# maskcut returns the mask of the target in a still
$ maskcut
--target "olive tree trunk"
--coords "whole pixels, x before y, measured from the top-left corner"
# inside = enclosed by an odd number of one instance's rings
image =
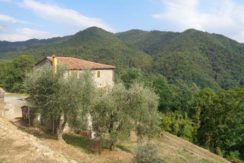
[[[65,126],[67,122],[67,117],[64,115],[63,114],[60,118],[59,123],[58,123],[56,131],[57,137],[59,141],[63,141],[63,136],[62,138],[63,134],[63,131]]]

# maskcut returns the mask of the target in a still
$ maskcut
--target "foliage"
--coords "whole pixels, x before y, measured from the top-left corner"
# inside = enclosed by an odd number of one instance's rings
[[[22,53],[32,55],[37,59],[41,59],[45,56],[53,54],[63,55],[96,61],[103,63],[114,64],[117,68],[117,72],[120,72],[127,68],[137,68],[146,73],[160,74],[165,76],[171,84],[181,80],[191,83],[195,83],[200,87],[208,87],[216,89],[223,88],[227,88],[244,85],[244,54],[244,45],[223,36],[199,31],[192,29],[187,30],[181,33],[170,32],[133,30],[121,33],[114,34],[95,27],[91,27],[74,35],[63,37],[44,40],[31,40],[23,42],[0,42],[0,58],[12,58]]]
[[[55,75],[49,67],[41,69],[37,70],[36,69],[35,73],[29,75],[25,82],[26,84],[26,89],[29,96],[28,101],[31,105],[32,109],[40,113],[42,117],[52,123],[53,123],[54,127],[52,129],[57,135],[59,139],[62,139],[62,133],[67,121],[71,124],[76,124],[75,120],[77,120],[81,117],[86,115],[88,103],[90,106],[90,98],[92,97],[93,89],[91,78],[88,74],[82,74],[79,80],[76,75],[64,78],[65,70],[59,69]]]
[[[6,62],[0,63],[0,86],[4,88],[8,91],[13,92],[24,92],[24,87],[23,82],[27,72],[30,72],[34,63],[34,59],[32,56],[24,55],[20,55],[12,61],[10,62]]]
[[[239,160],[240,156],[240,152],[238,151],[234,151],[230,152],[227,156],[228,160],[232,161],[233,162],[241,163],[241,160]]]
[[[119,77],[120,80],[122,81],[126,88],[132,87],[131,86],[132,84],[136,82],[144,83],[145,85],[145,74],[139,69],[133,68],[129,68],[131,69],[126,69],[120,72]]]
[[[129,136],[131,130],[135,129],[140,136],[151,136],[157,131],[158,115],[157,109],[158,103],[158,96],[149,89],[145,88],[139,84],[134,84],[130,89],[126,89],[122,84],[118,84],[113,87],[112,90],[106,92],[102,91],[95,101],[92,112],[92,116],[94,129],[97,135],[103,139],[108,138],[111,143],[110,149],[113,149],[118,139],[125,138]]]
[[[39,42],[35,44],[36,40],[30,40],[28,45],[24,45],[18,44],[13,43],[14,49],[3,47],[5,50],[1,55],[1,41],[0,44],[0,57],[2,56],[8,58],[18,55],[20,52],[32,55],[37,59],[41,59],[45,56],[55,54],[75,57],[103,63],[111,64],[116,65],[117,70],[121,70],[126,67],[136,67],[144,69],[148,69],[151,65],[151,56],[147,54],[142,51],[132,48],[128,46],[122,41],[113,34],[102,29],[96,27],[92,27],[82,31],[81,31],[72,36],[44,40],[39,40]]]
[[[159,110],[162,111],[167,111],[172,110],[172,109],[175,104],[176,96],[176,92],[174,88],[171,84],[168,83],[167,79],[163,76],[159,74],[154,74],[156,75],[150,75],[149,78],[149,83],[148,85],[152,87],[154,90],[157,95],[158,93],[159,99],[160,97],[159,104]]]
[[[243,140],[244,127],[243,129],[244,121],[243,117],[244,109],[243,105],[244,99],[244,92],[243,88],[238,88],[240,89],[223,90],[217,93],[210,89],[205,89],[201,90],[197,98],[196,103],[196,111],[198,116],[197,121],[198,119],[197,139],[197,143],[208,148],[213,151],[219,148],[225,152],[225,157],[230,152],[234,150],[239,150],[241,153],[241,149],[243,149],[243,145],[244,139]]]
[[[139,146],[134,156],[133,161],[133,162],[138,163],[162,163],[164,162],[160,157],[159,153],[158,148],[155,144],[151,144],[150,143],[143,145]]]
[[[178,80],[173,86],[172,84],[174,96],[172,97],[174,102],[174,103],[171,110],[175,111],[176,110],[183,113],[187,113],[187,114],[191,119],[193,115],[192,114],[194,110],[194,106],[195,100],[196,95],[199,93],[199,89],[193,82],[193,84],[185,82],[186,81]]]
[[[151,55],[154,60],[152,67],[153,67],[153,72],[157,72],[163,74],[170,82],[174,82],[180,79],[186,81],[194,82],[201,87],[205,87],[218,88],[219,86],[225,88],[241,85],[244,80],[244,75],[243,71],[244,65],[243,61],[244,57],[243,53],[244,45],[223,36],[199,31],[193,29],[189,29],[181,33],[154,31],[149,31],[133,30],[116,34],[119,38],[132,47],[139,49]]]
[[[23,91],[23,80],[26,72],[30,71],[34,62],[32,56],[36,59],[55,53],[116,65],[118,80],[124,83],[125,87],[116,85],[111,91],[94,93],[96,91],[90,85],[86,86],[90,82],[76,83],[81,87],[76,90],[68,89],[72,86],[55,78],[47,78],[40,80],[40,75],[32,76],[33,81],[40,81],[37,85],[33,82],[30,88],[37,88],[38,92],[33,90],[33,95],[37,93],[48,94],[44,96],[35,96],[36,104],[32,106],[40,111],[37,106],[41,106],[49,112],[46,116],[51,117],[61,112],[46,106],[62,105],[60,103],[56,104],[53,99],[62,99],[66,108],[72,107],[74,110],[67,111],[71,118],[69,123],[73,127],[80,128],[83,121],[83,116],[86,110],[93,111],[95,116],[101,118],[93,119],[96,133],[117,141],[120,136],[127,137],[130,129],[135,129],[138,134],[148,135],[150,126],[157,126],[156,119],[150,120],[156,113],[156,95],[147,89],[143,89],[135,83],[141,83],[153,90],[159,97],[159,109],[162,113],[160,122],[164,125],[163,129],[188,139],[217,153],[221,153],[226,157],[236,151],[240,153],[240,158],[244,160],[243,119],[243,106],[244,62],[244,45],[222,36],[199,31],[193,29],[187,30],[181,33],[154,31],[149,32],[136,30],[115,34],[110,33],[98,28],[91,27],[72,36],[42,40],[31,40],[24,42],[0,42],[0,57],[10,59],[21,54],[30,54],[30,56],[22,56],[10,61],[0,60],[0,86],[9,91]],[[82,98],[76,100],[82,102],[80,109],[76,110],[76,105],[68,102],[59,95],[55,95],[58,89],[68,94],[67,90],[78,91],[79,89],[83,90],[83,94],[76,92]],[[67,99],[71,100],[73,96],[69,95]],[[45,89],[41,89],[41,85],[45,85]],[[63,85],[62,90],[59,85]],[[124,124],[119,127],[119,123]]]
[[[194,134],[193,133],[194,131],[193,126],[193,122],[185,115],[180,114],[182,113],[176,112],[168,112],[166,113],[162,113],[161,116],[161,126],[162,130],[167,131],[174,134],[175,135],[182,137],[190,141],[194,140],[193,139]]]

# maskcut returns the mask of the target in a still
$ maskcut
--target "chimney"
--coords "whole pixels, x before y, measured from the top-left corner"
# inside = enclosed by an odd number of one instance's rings
[[[57,71],[57,67],[58,63],[56,55],[52,55],[53,69],[55,74]]]

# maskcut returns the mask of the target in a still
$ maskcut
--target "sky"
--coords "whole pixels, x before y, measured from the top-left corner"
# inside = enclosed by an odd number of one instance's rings
[[[22,41],[34,38],[43,39],[60,36],[70,35],[92,26],[96,26],[114,33],[126,31],[132,29],[140,29],[149,31],[154,30],[181,32],[189,28],[193,28],[211,33],[216,33],[224,35],[240,42],[244,42],[244,0],[0,0],[0,40],[15,41]]]

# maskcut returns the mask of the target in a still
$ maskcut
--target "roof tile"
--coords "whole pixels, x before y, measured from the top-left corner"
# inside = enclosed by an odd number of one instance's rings
[[[81,59],[70,57],[56,57],[57,59],[58,65],[60,64],[66,66],[67,66],[68,69],[73,70],[90,69],[115,69],[115,66],[111,65],[103,64],[89,61]],[[48,59],[48,60],[52,62],[54,57],[50,56],[46,58]]]

